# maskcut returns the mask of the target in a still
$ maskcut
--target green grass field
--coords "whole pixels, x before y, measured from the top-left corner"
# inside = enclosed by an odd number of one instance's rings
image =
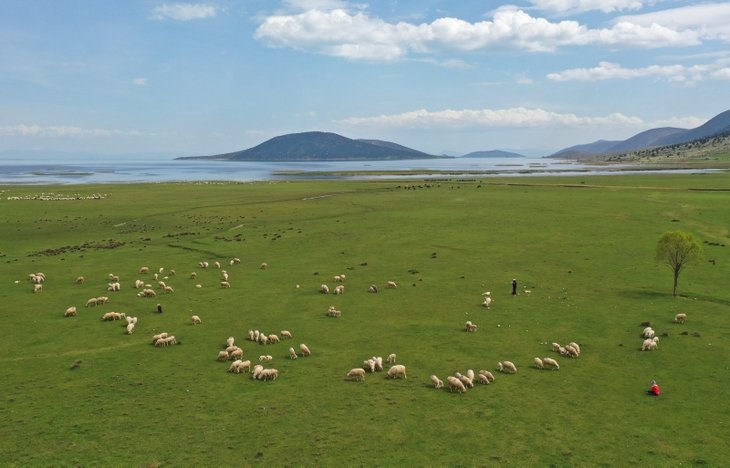
[[[630,466],[725,465],[730,461],[728,403],[730,343],[730,173],[693,175],[649,175],[423,181],[317,181],[237,184],[165,184],[43,187],[0,186],[0,331],[0,465],[158,466],[221,465],[397,465]],[[663,231],[688,230],[704,241],[704,258],[681,274],[677,298],[671,296],[671,271],[653,260],[656,244]],[[255,364],[260,354],[270,354],[281,377],[268,383],[227,372],[228,364],[215,361],[230,335]],[[345,373],[371,356],[391,353],[407,368],[407,380],[388,380],[383,372],[367,375],[364,383],[344,380]],[[445,376],[469,369],[494,371],[497,381],[459,394],[432,388],[429,375]],[[137,278],[154,284],[152,274],[138,275],[139,267],[162,268],[175,293],[140,299],[132,285]],[[246,340],[249,328],[275,333],[288,328],[294,339],[265,347]],[[659,350],[640,353],[642,321],[651,321],[660,338]],[[109,310],[139,317],[136,333],[128,336],[122,323],[99,320]],[[550,351],[550,342],[580,342],[582,357],[570,360]],[[345,272],[344,295],[320,295],[318,286]],[[162,331],[173,333],[182,344],[161,349],[150,345],[152,335]],[[220,289],[220,270],[198,268],[202,260],[224,262],[232,288]],[[536,370],[532,364],[534,356],[557,358],[560,371]],[[44,292],[33,294],[28,273],[45,272]],[[512,376],[495,372],[498,360],[512,360],[520,370]],[[311,357],[289,360],[288,347],[308,344]],[[109,272],[121,276],[122,291],[106,292]],[[650,380],[657,379],[664,393],[658,399],[645,395]],[[84,308],[87,298],[109,295],[105,306]],[[76,200],[39,200],[32,197],[49,192]],[[492,291],[493,303],[489,311],[480,305],[483,291]],[[325,316],[330,304],[343,311],[340,319]],[[517,277],[521,294],[510,296],[510,281]],[[463,331],[467,319],[479,325],[476,334]],[[672,323],[677,312],[689,315],[685,325]],[[80,310],[76,318],[63,317],[71,304]],[[192,313],[201,316],[203,325],[190,325]],[[377,295],[366,292],[373,282],[381,287]],[[397,281],[398,289],[385,289],[388,280]],[[242,264],[227,265],[236,256]]]

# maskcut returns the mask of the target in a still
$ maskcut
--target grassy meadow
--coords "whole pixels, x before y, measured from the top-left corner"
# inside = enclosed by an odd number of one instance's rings
[[[730,385],[730,174],[498,178],[430,181],[315,181],[259,183],[27,186],[0,186],[0,368],[0,465],[130,466],[249,465],[423,465],[604,466],[723,465],[730,461],[730,409],[725,395]],[[654,261],[654,249],[663,231],[688,230],[704,241],[704,258],[681,274],[677,298],[671,297],[672,272]],[[281,376],[265,383],[227,372],[228,364],[215,361],[228,336],[234,336],[249,360],[269,353]],[[371,356],[392,354],[407,367],[407,380],[388,380],[383,372],[367,375],[363,383],[344,380],[346,372]],[[429,375],[447,376],[471,368],[492,370],[497,381],[459,394],[432,388]],[[155,284],[151,274],[160,268],[175,292],[141,299],[132,285],[137,278]],[[249,328],[272,333],[290,329],[295,338],[264,347],[246,340]],[[660,338],[659,350],[640,353],[642,321],[651,321]],[[136,333],[127,336],[122,322],[101,322],[101,315],[111,310],[139,317]],[[570,360],[551,351],[550,342],[582,344],[582,357]],[[319,294],[320,283],[334,287],[333,275],[347,274],[343,296]],[[181,344],[160,349],[150,345],[153,333],[173,333]],[[203,261],[224,263],[232,288],[220,289],[221,271],[197,266]],[[536,370],[533,357],[556,357],[560,371]],[[288,360],[288,347],[306,343],[313,352],[310,357]],[[28,273],[45,272],[43,293],[33,293]],[[512,360],[519,369],[514,375],[496,373],[497,361]],[[106,292],[109,272],[121,276],[122,291]],[[644,394],[653,378],[663,387],[661,398]],[[84,308],[87,298],[108,295],[107,305]],[[325,316],[330,304],[343,311],[340,319]],[[480,305],[484,291],[492,291],[491,309]],[[479,325],[476,334],[463,331],[467,319]],[[520,295],[511,297],[511,278],[518,278]],[[689,316],[685,325],[672,323],[678,311]],[[42,193],[72,200],[33,200]],[[65,309],[76,305],[78,317],[64,318]],[[198,314],[204,323],[193,327],[190,315]],[[381,287],[377,295],[366,292],[371,283]],[[398,289],[384,288],[389,279],[398,283]],[[137,274],[142,265],[151,268],[148,275]],[[228,266],[234,256],[243,262]]]

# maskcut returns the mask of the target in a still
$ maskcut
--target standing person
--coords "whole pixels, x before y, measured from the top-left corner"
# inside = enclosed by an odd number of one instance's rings
[[[517,295],[517,281],[518,280],[514,279],[512,281],[512,295]]]
[[[157,311],[158,313],[162,313],[163,312],[161,304],[157,304]]]
[[[652,379],[651,384],[651,388],[646,392],[650,395],[654,396],[658,396],[662,393],[656,381]]]

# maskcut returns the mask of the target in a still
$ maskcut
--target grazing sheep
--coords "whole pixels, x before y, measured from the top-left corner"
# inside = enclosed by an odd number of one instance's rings
[[[117,282],[120,280],[118,275],[111,273],[108,274],[108,279],[112,282]]]
[[[273,360],[273,357],[269,355],[260,355],[259,360],[259,361],[264,362],[269,362]]]
[[[160,347],[167,346],[168,344],[167,340],[164,338],[159,338],[153,342],[154,346],[156,347]]]
[[[333,292],[335,295],[339,295],[343,294],[345,289],[344,285],[339,285],[334,288]]]
[[[575,348],[572,345],[568,344],[565,348],[566,352],[566,356],[573,358],[577,358],[580,356],[580,352]]]
[[[658,349],[658,342],[659,338],[655,336],[656,337],[645,339],[642,345],[641,351],[655,350]]]
[[[449,376],[447,377],[447,381],[449,384],[449,388],[452,393],[455,389],[458,393],[464,393],[466,392],[466,388],[462,382],[461,381],[461,380],[453,376]]]
[[[229,353],[229,357],[230,359],[239,358],[239,359],[243,357],[243,351],[242,349],[237,347],[237,348]]]
[[[652,338],[656,335],[655,334],[654,330],[651,327],[647,327],[643,330],[642,334],[643,338]]]
[[[375,284],[371,284],[368,288],[368,292],[371,293],[378,293],[378,288]]]
[[[405,379],[407,379],[406,371],[406,367],[403,365],[393,365],[389,370],[387,374],[387,378],[392,378],[394,379],[401,376]]]
[[[544,365],[548,366],[556,370],[560,369],[558,362],[554,359],[547,357],[546,357],[542,359]]]
[[[487,385],[490,384],[490,380],[489,379],[486,375],[482,374],[478,374],[477,378],[477,382],[483,384]]]
[[[232,337],[227,338],[226,341],[226,346],[228,347],[233,346],[235,342],[235,338],[231,336]]]
[[[466,324],[466,328],[465,328],[467,332],[476,332],[477,330],[477,325],[471,322],[472,321],[467,321]]]
[[[165,286],[164,289],[165,293],[174,293],[174,289],[170,286]]]
[[[435,375],[431,375],[430,378],[430,379],[434,386],[434,388],[438,389],[443,387],[443,381],[440,379]]]
[[[343,282],[344,280],[343,275],[336,275],[333,277],[333,281],[336,282]]]
[[[271,368],[273,369],[264,369],[260,372],[259,376],[259,380],[275,380],[278,376],[278,371],[279,370]]]
[[[168,337],[168,333],[166,332],[164,332],[153,336],[152,341],[153,345],[157,340],[166,338]]]
[[[239,347],[234,345],[230,345],[232,346],[227,346],[225,350],[227,352],[230,354],[231,353],[237,349],[239,349]]]
[[[485,295],[483,299],[482,305],[487,308],[491,308],[490,307],[492,300],[491,295],[490,297],[490,292],[484,292]]]
[[[122,318],[126,318],[126,315],[123,313],[112,312],[114,311],[110,312],[104,313],[100,320],[107,321],[121,320]]]
[[[145,285],[144,281],[137,279],[139,280],[135,280],[134,287],[136,289],[138,289]]]
[[[293,347],[290,347],[289,350],[289,358],[293,360],[298,358],[298,357]]]
[[[469,376],[459,374],[455,376],[464,384],[466,388],[473,388],[474,386],[473,380],[468,377]]]
[[[329,294],[330,291],[328,286],[325,284],[321,284],[320,287],[320,292],[324,294]]]
[[[386,286],[386,288],[392,289],[397,288],[397,283],[393,281],[387,281]]]
[[[231,287],[230,283],[227,281],[221,281],[220,283],[220,287],[224,289],[227,289]]]
[[[283,330],[279,332],[282,339],[286,338],[291,339],[292,337],[292,335],[290,331],[286,330]]]
[[[200,324],[202,324],[202,321],[198,315],[192,315],[191,320],[193,325]]]
[[[679,313],[675,315],[674,321],[677,323],[685,323],[687,317],[686,313]]]
[[[535,367],[539,369],[544,369],[544,365],[543,360],[542,361],[539,357],[535,357],[534,359]]]
[[[490,383],[494,381],[495,379],[494,375],[489,371],[485,370],[480,370],[479,373],[479,375],[483,375],[488,379]]]
[[[239,258],[235,257],[231,260],[231,264],[240,264],[241,262],[241,260]]]
[[[378,371],[382,371],[383,369],[383,358],[381,357],[375,357],[371,358],[375,361],[375,370]]]
[[[253,340],[254,342],[258,342],[259,340],[260,334],[259,330],[254,330],[253,335]]]
[[[509,373],[513,373],[513,374],[517,372],[517,369],[515,365],[510,361],[503,361],[498,363],[499,371],[502,372]],[[544,358],[543,361],[544,363]]]
[[[558,343],[553,342],[552,345],[552,350],[556,352],[560,352],[558,351],[563,347]]]
[[[240,369],[242,373],[244,370],[251,371],[251,362],[250,360],[246,360],[239,364],[239,369]]]
[[[145,274],[149,273],[149,268],[145,266],[144,266],[139,269],[139,274]]]
[[[201,268],[207,269],[209,265],[210,264],[206,261],[202,261],[198,263]]]
[[[258,342],[263,345],[265,345],[267,344],[269,340],[268,336],[262,333],[259,335],[259,339]]]
[[[243,362],[243,361],[239,359],[234,361],[233,362],[229,367],[228,372],[241,373],[240,366]]]
[[[85,280],[84,276],[78,276],[75,281],[76,284],[83,284]]]
[[[268,268],[268,264],[265,262],[263,262],[261,263],[259,268],[262,270],[264,270]]]
[[[341,311],[337,310],[334,306],[330,306],[330,307],[327,312],[327,316],[334,317],[340,317],[341,315]]]
[[[64,314],[65,317],[73,317],[77,315],[77,308],[74,306],[70,306],[72,307],[67,308]]]
[[[349,379],[359,380],[364,381],[365,377],[365,370],[361,368],[353,368],[346,374],[346,378]]]
[[[128,324],[126,327],[127,334],[131,335],[132,334],[133,334],[136,324],[135,326],[135,323],[128,323]]]
[[[253,368],[252,373],[252,379],[258,379],[259,374],[264,370],[262,369],[264,369],[262,365],[257,365]]]
[[[395,363],[396,361],[396,353],[391,353],[387,358],[386,362],[391,363]]]
[[[225,361],[229,360],[229,353],[226,351],[220,351],[218,354],[217,360],[220,361]]]
[[[364,370],[368,370],[372,373],[376,372],[375,371],[375,362],[372,358],[367,360],[363,361],[363,368]]]
[[[581,349],[579,345],[578,344],[574,342],[571,342],[565,346],[569,346],[575,348],[575,351],[576,349],[579,355],[581,353]]]
[[[221,265],[219,261],[215,261],[214,264],[214,266],[218,269],[222,268],[221,267]]]
[[[303,343],[301,344],[300,345],[300,351],[303,357],[304,356],[310,356],[311,354],[311,352],[309,348]]]
[[[41,284],[34,284],[33,292],[36,293],[42,292],[43,289],[43,285]]]
[[[229,274],[228,276],[227,272],[223,271],[222,273],[222,277],[223,281],[228,281],[229,279]]]

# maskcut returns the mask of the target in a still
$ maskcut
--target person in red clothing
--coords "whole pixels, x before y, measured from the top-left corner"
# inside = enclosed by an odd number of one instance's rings
[[[651,384],[651,388],[647,391],[648,394],[654,396],[658,396],[662,393],[656,381],[652,380]]]

